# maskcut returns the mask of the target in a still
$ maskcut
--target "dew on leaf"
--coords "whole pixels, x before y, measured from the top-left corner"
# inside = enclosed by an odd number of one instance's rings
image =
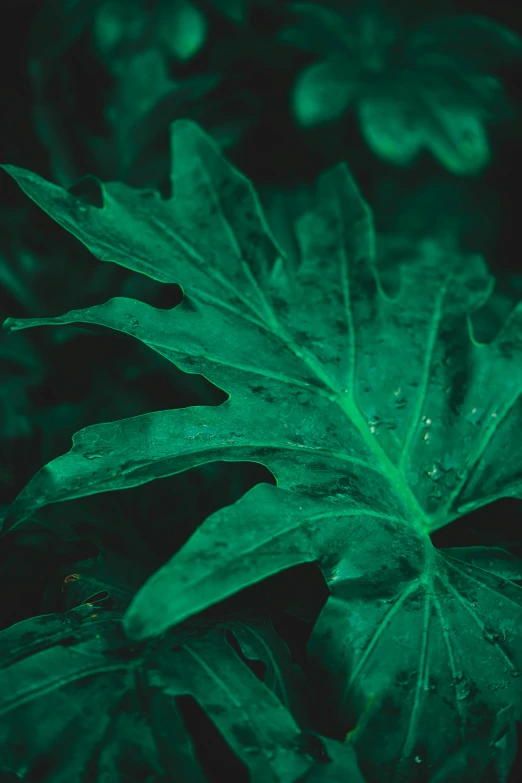
[[[473,407],[472,410],[465,415],[465,419],[471,423],[474,424],[478,424],[479,421],[481,417],[481,411],[477,407]]]
[[[483,638],[489,643],[493,645],[506,640],[506,636],[505,632],[501,631],[496,631],[492,629],[485,627],[483,630]]]
[[[476,686],[474,679],[466,678],[461,674],[456,676],[455,680],[457,696],[456,697],[458,701],[461,701],[473,698],[480,693],[479,689]]]
[[[438,464],[434,463],[432,467],[428,472],[427,470],[427,475],[434,481],[438,481],[441,477],[443,473],[443,472]]]

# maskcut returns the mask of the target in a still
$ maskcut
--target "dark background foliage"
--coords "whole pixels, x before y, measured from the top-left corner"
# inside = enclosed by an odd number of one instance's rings
[[[112,135],[107,110],[116,99],[118,80],[93,49],[91,24],[82,17],[84,3],[72,0],[44,4],[39,0],[3,0],[0,10],[1,161],[28,168],[67,187],[89,173],[108,180],[122,176],[132,185],[168,190],[168,120],[189,115],[223,142],[227,156],[257,185],[275,230],[288,237],[292,217],[306,204],[306,192],[320,171],[345,159],[374,211],[377,230],[387,238],[422,237],[440,225],[453,224],[462,250],[483,253],[498,280],[499,300],[483,327],[493,333],[521,293],[519,184],[522,176],[522,63],[497,68],[515,109],[512,121],[491,127],[492,164],[481,174],[463,178],[447,172],[427,152],[405,169],[381,161],[368,149],[351,112],[338,122],[308,130],[299,128],[290,111],[290,90],[297,75],[312,57],[282,44],[276,35],[287,19],[286,2],[262,0],[250,4],[245,22],[237,24],[220,11],[218,2],[194,2],[208,20],[208,36],[202,48],[187,62],[170,61],[168,76],[183,86],[174,101],[162,103],[142,129],[145,145],[130,168],[117,163],[113,148],[99,144]],[[0,336],[0,506],[5,507],[44,463],[68,450],[73,433],[87,425],[161,409],[198,404],[219,404],[225,397],[203,378],[186,376],[130,339],[96,329],[64,327]],[[274,481],[267,471],[259,465],[216,464],[124,492],[86,498],[49,510],[57,530],[60,518],[73,520],[77,539],[66,541],[42,526],[37,532],[16,531],[6,538],[0,553],[1,628],[39,612],[43,594],[65,563],[97,554],[96,540],[148,574],[179,547],[209,513],[234,501],[258,481]],[[55,314],[101,302],[115,295],[135,296],[160,307],[171,307],[181,300],[177,286],[161,286],[119,268],[102,264],[36,208],[3,173],[0,179],[0,316],[26,317]],[[501,501],[434,534],[436,545],[501,544],[521,555],[520,501]],[[460,0],[453,2],[390,0],[384,4],[407,28],[437,12],[482,14],[522,35],[522,5],[514,0]],[[304,581],[302,573],[280,576],[269,589],[245,591],[243,604],[279,610],[278,595],[288,594],[303,614],[320,605],[326,593],[320,574],[312,569]],[[297,650],[307,634],[302,625],[285,620],[280,627]],[[87,200],[95,193],[86,182],[76,191]],[[302,583],[310,585],[310,594],[302,596]]]

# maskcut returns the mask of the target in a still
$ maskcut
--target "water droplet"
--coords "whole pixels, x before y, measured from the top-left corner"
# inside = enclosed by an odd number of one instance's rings
[[[441,477],[443,472],[441,470],[439,465],[435,463],[434,463],[432,467],[428,472],[427,470],[427,475],[434,481],[438,481]]]
[[[425,433],[424,438],[423,438],[425,442],[428,442],[430,435],[429,433]]]
[[[102,452],[98,451],[94,451],[92,452],[88,452],[84,453],[83,457],[90,460],[94,459],[103,458],[104,454]]]
[[[368,423],[370,430],[371,433],[374,434],[376,433],[381,424],[381,420],[378,416],[374,416],[373,419],[369,420]]]
[[[417,763],[421,763],[422,761],[422,757],[420,755],[416,755],[418,756],[415,756],[414,761]]]
[[[493,418],[497,417],[498,413],[497,412],[493,412],[491,415],[492,419]]]
[[[399,395],[401,391],[401,387],[399,387],[393,392],[395,396],[398,396]]]
[[[129,325],[131,329],[137,329],[139,325],[139,321],[135,316],[131,314],[127,314],[127,320]]]
[[[520,676],[520,672],[517,670],[513,670],[515,669],[511,670],[510,669],[510,673],[511,677],[516,678],[517,678]]]

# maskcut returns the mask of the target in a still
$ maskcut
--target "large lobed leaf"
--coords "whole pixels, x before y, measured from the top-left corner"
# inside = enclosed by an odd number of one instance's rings
[[[296,276],[289,275],[284,254],[271,237],[250,184],[225,162],[209,139],[190,122],[173,125],[173,197],[168,200],[115,183],[103,187],[103,209],[91,206],[28,171],[5,167],[27,194],[102,260],[113,261],[166,283],[179,282],[186,296],[180,306],[166,311],[124,297],[53,319],[8,320],[7,328],[74,323],[101,324],[136,337],[187,372],[202,374],[231,395],[223,405],[167,411],[89,427],[76,434],[72,450],[43,468],[14,502],[5,526],[10,529],[45,504],[136,485],[214,460],[253,460],[271,469],[279,486],[258,485],[234,505],[212,515],[179,552],[141,588],[124,617],[125,631],[133,639],[149,638],[246,586],[299,563],[318,561],[334,594],[325,605],[310,642],[310,652],[325,682],[341,726],[348,729],[372,693],[378,694],[355,737],[362,763],[382,780],[413,780],[461,746],[511,703],[522,716],[522,590],[503,576],[506,562],[494,551],[473,566],[473,552],[436,551],[428,533],[497,498],[520,495],[521,446],[512,435],[520,426],[522,308],[515,309],[493,342],[480,345],[473,337],[468,316],[487,300],[493,284],[481,258],[451,259],[431,249],[401,270],[398,292],[385,291],[374,262],[374,234],[370,214],[343,165],[321,177],[314,209],[296,224],[302,262]],[[393,729],[375,749],[375,730],[393,718]]]

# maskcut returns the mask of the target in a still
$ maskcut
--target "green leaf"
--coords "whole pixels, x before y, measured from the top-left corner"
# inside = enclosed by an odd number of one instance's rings
[[[4,167],[34,200],[97,255],[164,282],[180,282],[186,296],[180,306],[164,311],[132,299],[120,298],[54,319],[7,320],[8,330],[63,323],[100,323],[141,340],[185,371],[202,374],[231,395],[222,406],[160,412],[86,428],[76,435],[73,449],[44,468],[20,495],[11,511],[8,528],[46,503],[138,484],[213,460],[258,460],[274,471],[280,487],[313,496],[364,499],[380,510],[395,511],[412,527],[425,531],[437,529],[460,515],[501,496],[516,496],[520,489],[519,473],[520,450],[508,437],[519,416],[519,333],[522,309],[515,309],[494,342],[482,345],[473,340],[466,317],[486,301],[493,283],[480,257],[449,259],[433,245],[423,248],[417,264],[401,268],[401,291],[393,301],[382,291],[374,261],[374,237],[370,214],[342,165],[321,177],[316,207],[296,225],[302,260],[296,280],[288,276],[282,251],[273,242],[250,184],[226,163],[207,137],[188,121],[173,124],[174,196],[170,201],[117,184],[106,185],[102,210],[89,205],[33,174],[10,166]]]
[[[408,43],[408,50],[416,57],[435,53],[439,56],[444,55],[469,63],[478,68],[487,70],[520,59],[522,55],[522,38],[517,34],[489,18],[471,15],[454,15],[432,20],[416,29]]]
[[[356,86],[351,82],[347,69],[332,61],[318,63],[307,68],[301,72],[294,87],[293,96],[293,103],[294,113],[299,123],[304,126],[310,126],[334,120],[341,116],[347,109],[351,99],[356,91]]]
[[[294,111],[300,123],[304,126],[337,119],[350,102],[356,103],[361,130],[370,148],[381,158],[399,165],[411,164],[421,147],[429,149],[448,170],[459,175],[472,175],[483,169],[491,160],[484,122],[513,117],[509,100],[499,79],[488,74],[490,68],[522,56],[522,38],[488,19],[472,16],[457,16],[437,19],[410,31],[405,24],[386,15],[381,3],[361,3],[344,13],[312,4],[297,4],[289,6],[296,16],[297,22],[284,30],[281,36],[285,41],[320,55],[324,61],[308,67],[299,75],[294,93]]]
[[[411,116],[411,109],[407,104],[403,104],[396,98],[392,96],[386,97],[363,97],[359,103],[357,110],[361,131],[368,145],[377,156],[398,165],[406,165],[411,163],[424,145],[425,139],[421,128],[415,118]]]
[[[493,725],[496,715],[509,705],[514,705],[514,717],[520,719],[522,656],[522,589],[505,579],[454,559],[443,552],[434,553],[431,563],[420,576],[409,580],[394,590],[385,579],[380,586],[373,575],[365,584],[354,585],[348,580],[339,580],[332,588],[334,594],[327,602],[314,628],[308,647],[325,700],[344,726],[349,727],[369,696],[376,694],[367,713],[351,740],[356,748],[363,773],[373,780],[384,780],[383,771],[394,768],[408,780],[416,780],[415,770],[431,770],[456,747],[463,748],[480,727]],[[476,771],[463,765],[459,770],[462,780],[478,780]],[[374,560],[377,564],[384,547],[376,540]],[[375,744],[375,736],[387,738],[385,742]],[[411,562],[403,546],[399,560],[405,556]],[[491,752],[483,759],[486,764],[493,757]]]
[[[246,21],[250,0],[209,0],[209,2],[217,8],[219,12],[220,12],[231,20],[239,24]]]
[[[248,668],[227,641],[225,628],[193,629],[180,636],[169,635],[152,647],[130,647],[121,633],[121,613],[105,611],[90,620],[92,608],[83,605],[64,614],[45,615],[20,622],[0,633],[0,736],[3,765],[22,777],[59,780],[112,780],[145,781],[152,773],[177,781],[206,781],[179,709],[179,698],[191,696],[205,711],[226,742],[248,770],[253,783],[294,783],[316,764],[308,753],[297,725],[272,692]],[[237,620],[233,630],[242,628]],[[268,628],[263,631],[269,641]]]
[[[348,25],[342,14],[327,6],[313,3],[290,3],[287,10],[292,14],[288,24],[278,34],[279,39],[286,43],[308,51],[324,55],[337,53],[345,55],[349,52],[355,53],[357,46],[357,36],[353,34],[353,26]]]
[[[7,328],[74,323],[101,324],[135,337],[187,372],[202,374],[230,395],[225,404],[161,412],[86,428],[76,435],[72,450],[43,468],[16,499],[4,527],[9,530],[44,504],[132,486],[214,460],[261,462],[273,472],[278,486],[258,485],[235,504],[212,515],[179,552],[141,587],[127,611],[123,625],[131,639],[149,638],[245,587],[300,563],[318,562],[335,596],[327,602],[315,631],[312,650],[325,672],[325,685],[338,701],[342,683],[351,683],[337,709],[341,720],[355,719],[372,692],[376,694],[364,725],[375,726],[377,709],[390,698],[399,718],[377,754],[384,775],[397,763],[416,769],[417,744],[422,741],[428,764],[468,740],[481,714],[487,718],[512,702],[518,719],[522,714],[521,588],[434,549],[428,533],[499,497],[519,496],[522,449],[512,434],[520,428],[522,308],[515,308],[494,341],[482,345],[474,339],[469,318],[488,298],[493,283],[480,257],[451,257],[434,243],[421,248],[417,262],[400,266],[398,292],[392,299],[383,288],[374,257],[374,232],[369,212],[343,165],[321,177],[313,209],[295,225],[301,259],[297,275],[288,274],[286,258],[271,237],[250,184],[223,160],[215,146],[192,123],[180,122],[173,129],[173,197],[167,200],[117,184],[105,185],[102,209],[78,201],[73,195],[22,169],[5,167],[30,197],[100,257],[184,289],[183,304],[168,311],[123,297],[54,319],[8,320]],[[429,690],[428,666],[435,672],[443,698]],[[367,733],[358,730],[363,755],[370,753]],[[371,653],[381,642],[386,642],[382,657]],[[394,680],[405,669],[409,680]]]
[[[490,162],[490,152],[487,137],[479,109],[462,107],[455,103],[446,107],[438,95],[427,92],[423,97],[424,105],[406,96],[402,101],[399,96],[380,96],[372,98],[363,98],[358,105],[358,113],[361,130],[370,148],[380,157],[398,165],[406,165],[411,163],[423,147],[428,148],[442,162],[446,169],[460,175],[476,174]]]
[[[124,611],[130,603],[133,595],[136,591],[135,587],[113,568],[115,564],[108,555],[100,554],[94,558],[67,564],[60,569],[55,580],[57,583],[48,588],[43,599],[41,610],[43,613],[65,611],[84,604],[93,605],[92,612],[96,612],[102,604],[104,612],[108,608]]]
[[[265,622],[253,622],[243,623],[230,621],[225,624],[231,630],[241,649],[242,654],[248,659],[262,662],[265,668],[262,680],[290,712],[301,728],[311,726],[313,722],[309,711],[310,695],[306,681],[300,668],[296,665],[291,663],[290,652],[284,641],[275,633],[272,625]]]
[[[174,3],[169,0],[160,4],[157,23],[158,38],[168,54],[183,62],[187,61],[194,57],[204,45],[207,37],[207,19],[198,7],[188,0],[178,0]]]
[[[424,131],[425,144],[449,171],[459,175],[474,174],[482,170],[490,161],[490,151],[487,137],[483,122],[477,109],[462,108],[456,105],[446,107],[434,97],[429,103],[429,108],[424,121],[421,125]]]

